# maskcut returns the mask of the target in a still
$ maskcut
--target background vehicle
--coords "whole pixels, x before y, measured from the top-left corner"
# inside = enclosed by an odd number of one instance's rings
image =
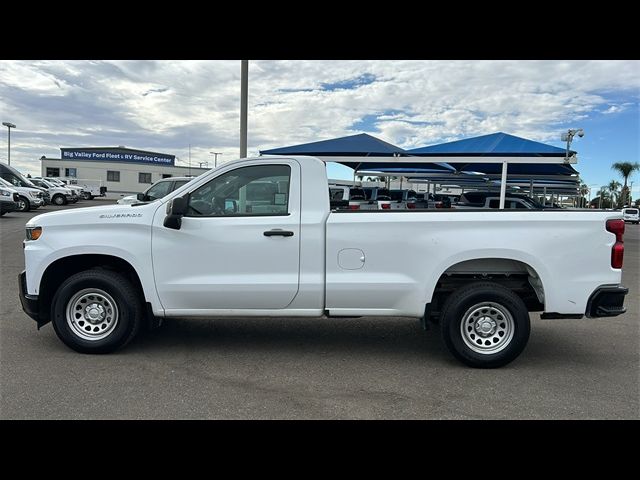
[[[102,180],[79,179],[68,177],[59,179],[68,186],[74,188],[76,187],[82,189],[79,194],[80,198],[87,200],[91,200],[96,197],[106,197],[107,187],[102,184]]]
[[[81,197],[82,193],[82,188],[75,186],[69,185],[60,179],[55,177],[34,177],[38,179],[43,179],[52,184],[65,189],[69,190],[71,193],[71,197],[66,199],[65,203],[52,202],[58,204],[56,205],[66,204],[66,202],[76,203]]]
[[[154,202],[70,210],[37,216],[27,222],[24,249],[26,270],[19,277],[19,292],[24,311],[42,326],[51,320],[58,337],[71,348],[86,353],[106,353],[124,346],[136,335],[144,320],[154,322],[156,317],[215,317],[219,316],[330,317],[379,316],[438,320],[445,344],[456,358],[473,367],[496,368],[512,361],[524,350],[530,333],[529,311],[542,312],[542,318],[609,317],[624,313],[623,301],[629,290],[621,286],[624,222],[620,213],[595,210],[565,211],[499,212],[479,209],[448,214],[432,211],[383,212],[342,210],[331,211],[325,163],[314,157],[263,157],[226,163]]]
[[[42,188],[46,189],[48,197],[50,199],[48,203],[52,203],[56,205],[64,205],[71,201],[73,197],[71,190],[69,189],[47,181],[41,178],[31,178],[30,181],[35,185]]]
[[[21,181],[15,177],[11,177],[13,182],[6,181],[4,177],[0,177],[0,187],[7,187],[12,188],[18,192],[18,198],[17,202],[18,206],[17,211],[26,212],[32,209],[36,209],[44,205],[44,195],[42,191],[34,186],[35,187],[22,186],[28,184]]]
[[[405,190],[393,189],[388,191],[391,201],[391,209],[417,209],[417,193],[413,190]]]
[[[640,210],[637,208],[623,208],[621,213],[622,213],[624,221],[626,222],[630,222],[635,224],[639,224],[640,222]]]
[[[454,205],[454,208],[463,209],[482,208],[480,209],[498,209],[500,197],[499,192],[473,191],[462,194],[457,204]],[[536,200],[526,195],[507,193],[505,199],[505,209],[518,209],[541,210],[546,208]]]
[[[142,202],[146,202],[155,200],[161,198],[186,184],[194,178],[192,177],[171,177],[169,178],[160,180],[148,188],[142,193],[126,196],[118,200],[116,204],[124,205]]]
[[[0,187],[0,216],[1,216],[8,212],[16,211],[18,208],[19,195],[16,190],[3,184]]]

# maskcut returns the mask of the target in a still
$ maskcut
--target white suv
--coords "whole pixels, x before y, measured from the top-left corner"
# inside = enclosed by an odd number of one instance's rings
[[[630,222],[635,224],[639,224],[640,222],[640,210],[637,208],[631,208],[627,207],[629,208],[623,208],[622,210],[623,218],[625,222]]]

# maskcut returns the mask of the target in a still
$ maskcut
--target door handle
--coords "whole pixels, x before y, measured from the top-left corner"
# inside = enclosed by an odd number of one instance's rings
[[[277,229],[272,229],[274,230],[265,231],[263,234],[268,237],[275,236],[279,236],[290,237],[294,235],[294,232]]]

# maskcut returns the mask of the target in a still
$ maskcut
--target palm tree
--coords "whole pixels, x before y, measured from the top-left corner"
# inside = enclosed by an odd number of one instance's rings
[[[628,203],[628,195],[629,195],[627,183],[629,177],[636,171],[640,170],[640,164],[637,162],[632,163],[630,162],[617,162],[612,165],[612,169],[616,170],[623,176],[624,180],[624,186],[622,192],[622,207]]]
[[[587,196],[589,192],[589,188],[587,184],[583,183],[580,184],[579,190],[580,198],[578,203],[579,203],[578,207],[584,207],[585,204],[586,206],[586,201],[585,197]]]
[[[609,191],[610,192],[612,208],[614,203],[614,199],[618,199],[619,201],[619,196],[618,189],[619,189],[621,185],[618,181],[612,180],[606,187]]]
[[[598,192],[596,192],[596,197],[594,197],[594,201],[598,198],[598,208],[604,208],[604,205],[606,205],[610,195],[608,190],[606,186],[602,186]]]

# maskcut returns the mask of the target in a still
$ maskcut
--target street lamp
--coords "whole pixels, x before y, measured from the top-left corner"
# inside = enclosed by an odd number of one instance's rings
[[[2,125],[7,127],[8,129],[8,165],[10,165],[10,132],[11,128],[16,128],[16,125],[8,122],[3,122]]]
[[[561,140],[567,142],[565,160],[567,161],[569,160],[570,146],[574,136],[577,134],[580,138],[584,136],[584,131],[581,127],[580,129],[570,129],[565,133],[561,134]]]
[[[217,157],[218,155],[222,155],[222,152],[208,152],[211,154],[215,156],[214,159],[214,168],[217,168]]]

